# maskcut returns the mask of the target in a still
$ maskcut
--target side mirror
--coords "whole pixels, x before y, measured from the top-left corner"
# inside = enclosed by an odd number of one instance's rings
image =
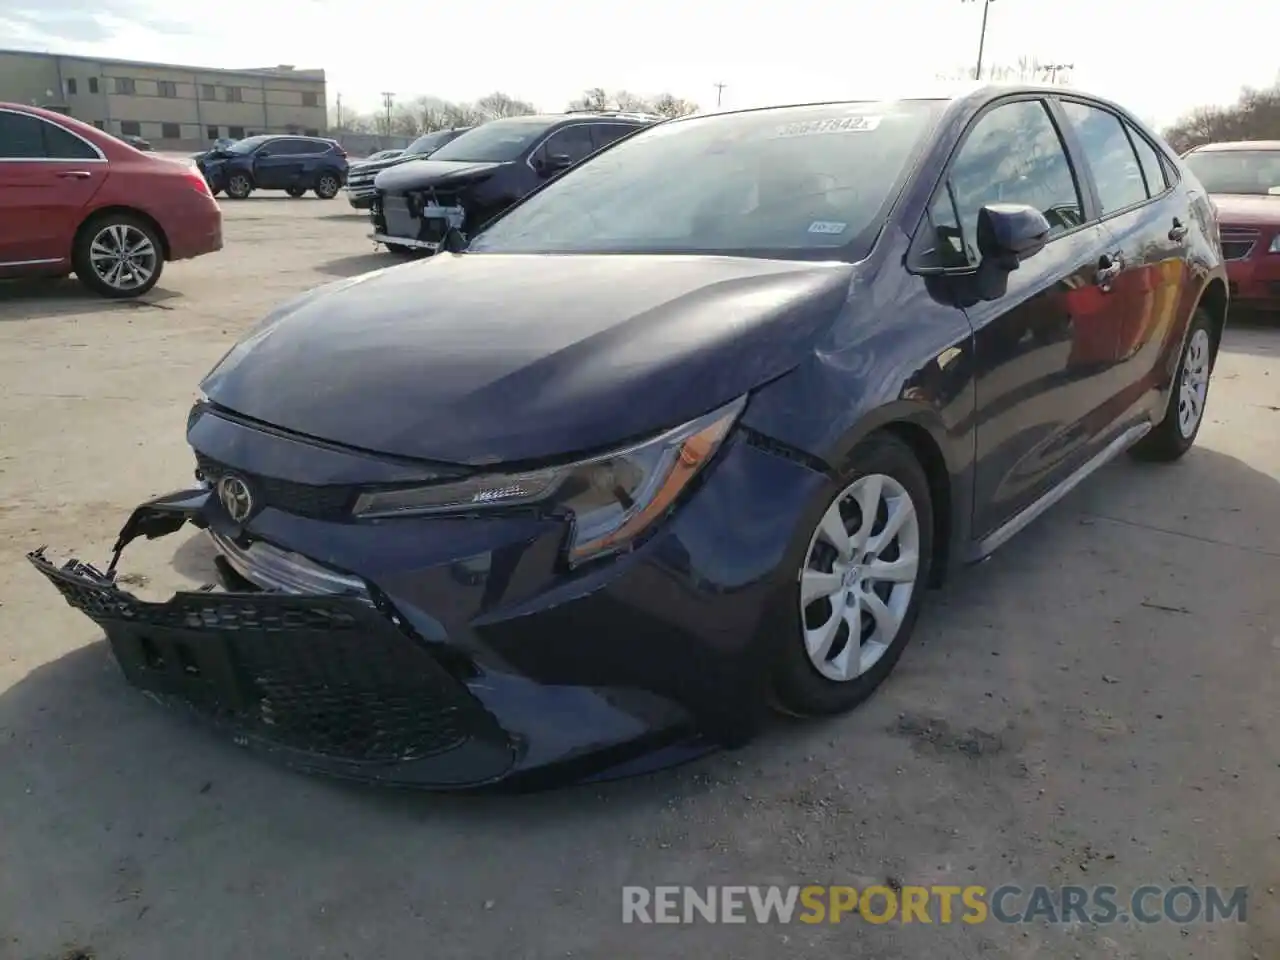
[[[985,205],[979,212],[977,226],[977,244],[985,265],[990,260],[990,266],[1007,271],[1016,270],[1021,262],[1039,253],[1046,245],[1051,227],[1045,216],[1035,208],[1025,204],[998,203]]]
[[[257,150],[257,156],[260,158],[269,157],[273,154],[269,148],[264,147]]]
[[[550,172],[558,172],[567,169],[574,164],[570,155],[562,154],[552,154],[547,157],[545,165],[546,170]]]

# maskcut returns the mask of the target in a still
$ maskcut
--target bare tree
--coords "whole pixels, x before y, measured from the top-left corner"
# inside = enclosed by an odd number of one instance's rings
[[[1164,132],[1165,138],[1174,149],[1180,153],[1206,143],[1223,141],[1280,139],[1280,82],[1268,89],[1244,88],[1235,104],[1230,106],[1204,106],[1197,108],[1182,118]]]
[[[601,87],[586,89],[582,97],[570,103],[569,110],[600,111],[609,109],[610,98],[607,92]]]
[[[653,96],[644,96],[625,90],[610,92],[598,87],[586,90],[583,97],[573,101],[568,106],[568,110],[593,111],[618,110],[625,112],[654,113],[667,117],[680,116],[696,112],[699,108],[697,104],[677,97],[667,91]]]
[[[477,111],[488,119],[494,119],[535,114],[536,110],[531,103],[516,99],[504,93],[496,91],[477,100],[474,106]]]
[[[651,99],[649,107],[651,112],[670,118],[687,115],[697,112],[699,108],[698,104],[691,101],[676,97],[669,93],[662,93]]]

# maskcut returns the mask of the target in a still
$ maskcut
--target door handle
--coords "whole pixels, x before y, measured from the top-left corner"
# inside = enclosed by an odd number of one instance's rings
[[[69,171],[58,172],[57,176],[64,179],[72,179],[83,180],[91,178],[92,174],[87,171],[73,170]]]
[[[1103,254],[1099,261],[1095,276],[1095,282],[1105,292],[1109,291],[1111,284],[1124,268],[1123,258],[1121,253]]]
[[[1168,234],[1170,241],[1179,242],[1183,241],[1189,232],[1189,228],[1183,224],[1179,218],[1175,217],[1173,220],[1173,224]]]

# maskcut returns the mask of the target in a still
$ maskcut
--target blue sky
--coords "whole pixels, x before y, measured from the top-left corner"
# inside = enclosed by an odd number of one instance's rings
[[[419,0],[295,0],[277,5],[254,0],[221,0],[213,5],[157,0],[0,0],[0,46],[216,66],[261,66],[284,63],[327,70],[331,103],[336,93],[357,109],[373,109],[385,89],[406,100],[423,93],[463,101],[498,89],[556,111],[590,85],[650,94],[665,90],[706,105],[715,105],[714,82],[725,82],[725,107],[852,97],[931,80],[939,71],[963,69],[975,60],[982,9],[981,0],[799,0],[755,6],[727,0],[648,0],[644,4],[555,0],[535,4],[482,0],[437,5]],[[1261,0],[1217,0],[1209,7],[1170,4],[1167,0],[1080,0],[1059,4],[1043,0],[992,0],[987,38],[987,61],[1014,62],[1021,56],[1074,64],[1073,85],[1111,97],[1161,126],[1198,104],[1231,102],[1243,85],[1266,86],[1279,79],[1280,4]]]

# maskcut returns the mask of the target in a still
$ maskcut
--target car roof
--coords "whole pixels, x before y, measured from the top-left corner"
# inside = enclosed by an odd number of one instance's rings
[[[1207,152],[1260,151],[1280,151],[1280,140],[1247,140],[1204,144],[1194,148],[1190,152],[1194,153]]]

